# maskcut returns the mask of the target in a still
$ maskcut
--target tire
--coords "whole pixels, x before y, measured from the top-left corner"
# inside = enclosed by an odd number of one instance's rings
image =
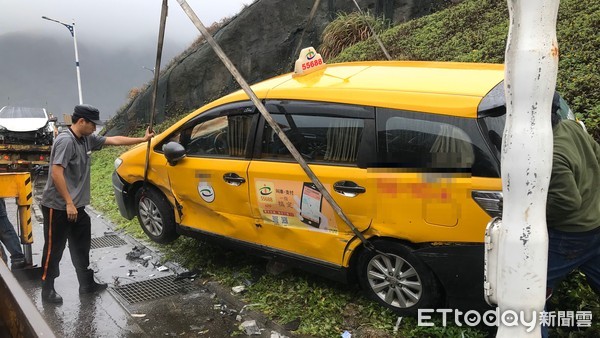
[[[165,244],[172,242],[179,237],[176,231],[176,226],[173,209],[163,194],[159,192],[156,188],[140,188],[136,195],[137,218],[143,230],[149,238],[158,243]]]
[[[358,260],[358,279],[362,289],[366,292],[368,297],[389,308],[401,315],[416,316],[419,308],[428,309],[434,308],[439,303],[441,294],[439,284],[433,272],[418,258],[412,253],[412,249],[404,245],[391,242],[380,242],[375,244],[376,249],[387,256],[365,249]]]

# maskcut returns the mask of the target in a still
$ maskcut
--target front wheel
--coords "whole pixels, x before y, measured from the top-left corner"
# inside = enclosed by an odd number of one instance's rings
[[[401,244],[386,242],[381,242],[374,245],[379,252],[365,250],[360,256],[358,262],[358,278],[362,288],[370,298],[402,315],[416,315],[419,308],[427,309],[434,308],[440,301],[440,289],[438,281],[430,269],[419,259],[413,254],[410,248]]]
[[[179,236],[176,231],[176,225],[173,210],[171,206],[163,195],[156,188],[141,188],[136,195],[137,209],[138,220],[143,230],[149,238],[158,243],[165,244],[172,242]]]

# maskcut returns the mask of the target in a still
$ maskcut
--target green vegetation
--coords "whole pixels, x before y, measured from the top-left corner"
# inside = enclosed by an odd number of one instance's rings
[[[425,60],[502,63],[504,59],[505,46],[508,29],[508,15],[507,2],[503,0],[467,0],[446,10],[396,26],[382,33],[380,37],[394,60]],[[566,98],[572,109],[586,124],[591,134],[600,140],[600,52],[600,36],[597,32],[597,28],[600,23],[600,3],[592,1],[562,0],[560,4],[557,26],[557,37],[560,49],[559,71],[557,85],[558,91]],[[385,60],[385,56],[373,38],[345,49],[339,56],[328,62],[335,62],[365,60]]]
[[[289,271],[277,276],[265,274],[265,261],[241,253],[228,251],[212,244],[187,238],[181,238],[170,245],[160,248],[189,269],[200,269],[203,274],[229,286],[244,284],[249,286],[243,296],[246,301],[282,324],[300,320],[297,333],[322,337],[339,337],[343,331],[348,330],[361,337],[484,337],[490,334],[489,329],[450,326],[443,328],[438,317],[435,327],[419,327],[414,318],[403,318],[397,333],[392,332],[398,318],[389,311],[365,299],[356,287],[339,284],[301,272]],[[508,13],[505,0],[467,0],[448,9],[383,31],[381,37],[393,58],[400,60],[438,60],[472,62],[503,62],[505,43],[508,27]],[[600,3],[587,0],[561,0],[558,22],[558,40],[561,47],[558,88],[595,137],[600,137],[600,51],[600,35],[596,31],[600,23]],[[558,336],[581,337],[600,337],[600,302],[579,273],[574,273],[555,293],[552,300],[552,310],[592,310],[595,324],[591,329],[561,328],[552,332]],[[111,181],[114,159],[125,149],[108,147],[94,155],[92,171],[92,204],[114,222],[131,233],[143,237],[137,220],[127,221],[119,216],[114,200]],[[372,38],[344,50],[331,62],[363,60],[383,60],[384,56]],[[323,45],[332,50],[346,44],[339,39],[345,28],[337,28],[339,33],[331,33],[335,41],[324,41]],[[340,15],[338,20],[358,20],[355,15]],[[172,117],[169,122],[155,129],[161,130],[180,117]]]
[[[322,43],[319,49],[320,54],[327,60],[336,56],[346,48],[351,46],[361,41],[365,41],[372,35],[371,28],[379,35],[388,26],[385,20],[376,18],[369,14],[362,14],[358,12],[353,12],[348,14],[340,13],[337,18],[328,25],[323,32],[322,37]]]

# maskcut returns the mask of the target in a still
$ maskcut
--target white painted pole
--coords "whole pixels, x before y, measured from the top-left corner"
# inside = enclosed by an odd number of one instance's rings
[[[558,66],[558,46],[556,38],[556,22],[559,0],[508,0],[510,24],[506,50],[505,88],[507,107],[507,118],[502,147],[502,176],[504,204],[499,240],[499,246],[497,298],[501,317],[497,337],[541,337],[539,315],[545,304],[548,240],[546,224],[546,207],[547,191],[551,172],[553,143],[550,113],[552,98],[555,89]],[[514,313],[524,318],[512,320],[508,314]],[[533,321],[537,324],[532,328],[523,321]]]

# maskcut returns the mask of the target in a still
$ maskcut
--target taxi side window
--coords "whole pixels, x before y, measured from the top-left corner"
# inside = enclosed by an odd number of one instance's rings
[[[383,166],[415,169],[417,171],[461,172],[470,173],[477,176],[494,177],[499,176],[499,169],[479,131],[476,120],[463,118],[431,114],[408,112],[389,109],[378,109],[377,118],[377,141],[378,163]]]
[[[307,162],[312,163],[331,163],[345,165],[354,165],[357,161],[359,147],[364,129],[364,121],[359,118],[352,118],[310,115],[280,114],[271,114],[274,119]],[[265,124],[263,133],[261,159],[286,160],[294,161],[293,157],[284,144],[268,124]]]
[[[196,157],[244,157],[252,123],[253,115],[229,115],[227,116],[217,116],[211,119],[199,122],[186,127],[177,134],[178,141],[185,147],[187,156]]]

